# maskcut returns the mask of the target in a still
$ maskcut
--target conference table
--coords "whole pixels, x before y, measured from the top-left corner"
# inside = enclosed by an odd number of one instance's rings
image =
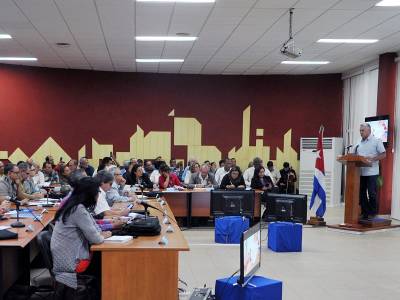
[[[50,212],[44,214],[41,220],[42,224],[32,218],[25,218],[20,220],[27,226],[20,228],[10,228],[7,230],[18,233],[18,239],[0,240],[0,299],[2,299],[9,288],[18,280],[25,285],[30,285],[30,265],[33,260],[40,252],[35,237],[53,220],[55,213],[54,209],[49,211]],[[0,226],[7,226],[16,221],[16,219],[9,219],[0,221]],[[32,232],[26,231],[29,225],[33,228]]]
[[[189,251],[189,246],[179,227],[169,206],[165,203],[164,208],[167,214],[171,218],[170,224],[163,224],[164,217],[160,211],[149,208],[150,215],[158,217],[162,228],[160,236],[144,236],[136,238],[126,243],[120,243],[116,244],[106,243],[91,246],[91,251],[97,251],[101,253],[101,273],[102,299],[122,299],[126,300],[131,299],[152,300],[157,299],[170,300],[174,300],[178,299],[178,279],[179,251]],[[148,203],[162,210],[161,204],[154,199]],[[164,245],[158,244],[163,237],[168,242]],[[172,233],[167,232],[168,225],[174,229]]]

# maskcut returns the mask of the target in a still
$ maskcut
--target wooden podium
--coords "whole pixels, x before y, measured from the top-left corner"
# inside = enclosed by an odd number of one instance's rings
[[[336,160],[347,166],[346,177],[345,202],[345,207],[344,224],[327,226],[328,227],[347,230],[360,231],[360,232],[393,227],[390,220],[378,218],[373,220],[365,221],[360,222],[360,209],[359,204],[360,182],[360,167],[371,167],[372,163],[364,157],[356,154],[346,154],[348,155],[339,156]]]

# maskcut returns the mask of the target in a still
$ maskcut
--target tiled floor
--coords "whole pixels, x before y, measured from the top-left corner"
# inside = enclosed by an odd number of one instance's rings
[[[274,253],[266,247],[267,229],[263,230],[262,266],[257,275],[263,276],[283,281],[283,300],[292,300],[400,300],[400,229],[396,229],[359,235],[340,232],[324,228],[317,228],[303,227],[303,253]],[[180,278],[188,283],[190,288],[206,285],[214,288],[216,278],[228,277],[239,268],[239,247],[235,245],[218,245],[214,243],[214,229],[192,229],[184,232],[190,246],[190,252],[184,252],[180,254]],[[341,223],[343,219],[343,208],[328,208],[326,219],[329,224]]]

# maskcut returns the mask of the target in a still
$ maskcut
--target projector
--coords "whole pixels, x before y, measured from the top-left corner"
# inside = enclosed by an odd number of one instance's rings
[[[290,58],[297,58],[301,56],[302,54],[302,49],[298,48],[296,48],[293,40],[291,39],[283,45],[280,51],[282,54]]]

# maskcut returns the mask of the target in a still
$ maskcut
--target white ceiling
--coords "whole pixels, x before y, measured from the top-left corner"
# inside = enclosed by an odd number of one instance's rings
[[[20,64],[47,67],[130,72],[189,73],[196,74],[308,74],[342,72],[377,58],[379,53],[400,50],[400,8],[374,6],[379,0],[216,0],[215,4],[179,4],[142,3],[131,0],[0,0],[0,33],[12,34],[13,40],[0,40],[0,56],[33,56],[38,58],[38,62],[25,62]],[[330,60],[331,64],[320,66],[296,66],[279,64],[286,58],[279,53],[280,46],[288,38],[288,11],[289,7],[295,7],[294,18],[294,30],[297,46],[303,49],[303,60]],[[181,32],[200,37],[196,42],[134,42],[135,35],[174,35]],[[319,38],[371,38],[381,40],[376,44],[358,45],[316,44]],[[135,63],[135,58],[185,58],[185,63],[155,64]],[[67,48],[61,48],[55,45],[58,41],[72,44]]]

